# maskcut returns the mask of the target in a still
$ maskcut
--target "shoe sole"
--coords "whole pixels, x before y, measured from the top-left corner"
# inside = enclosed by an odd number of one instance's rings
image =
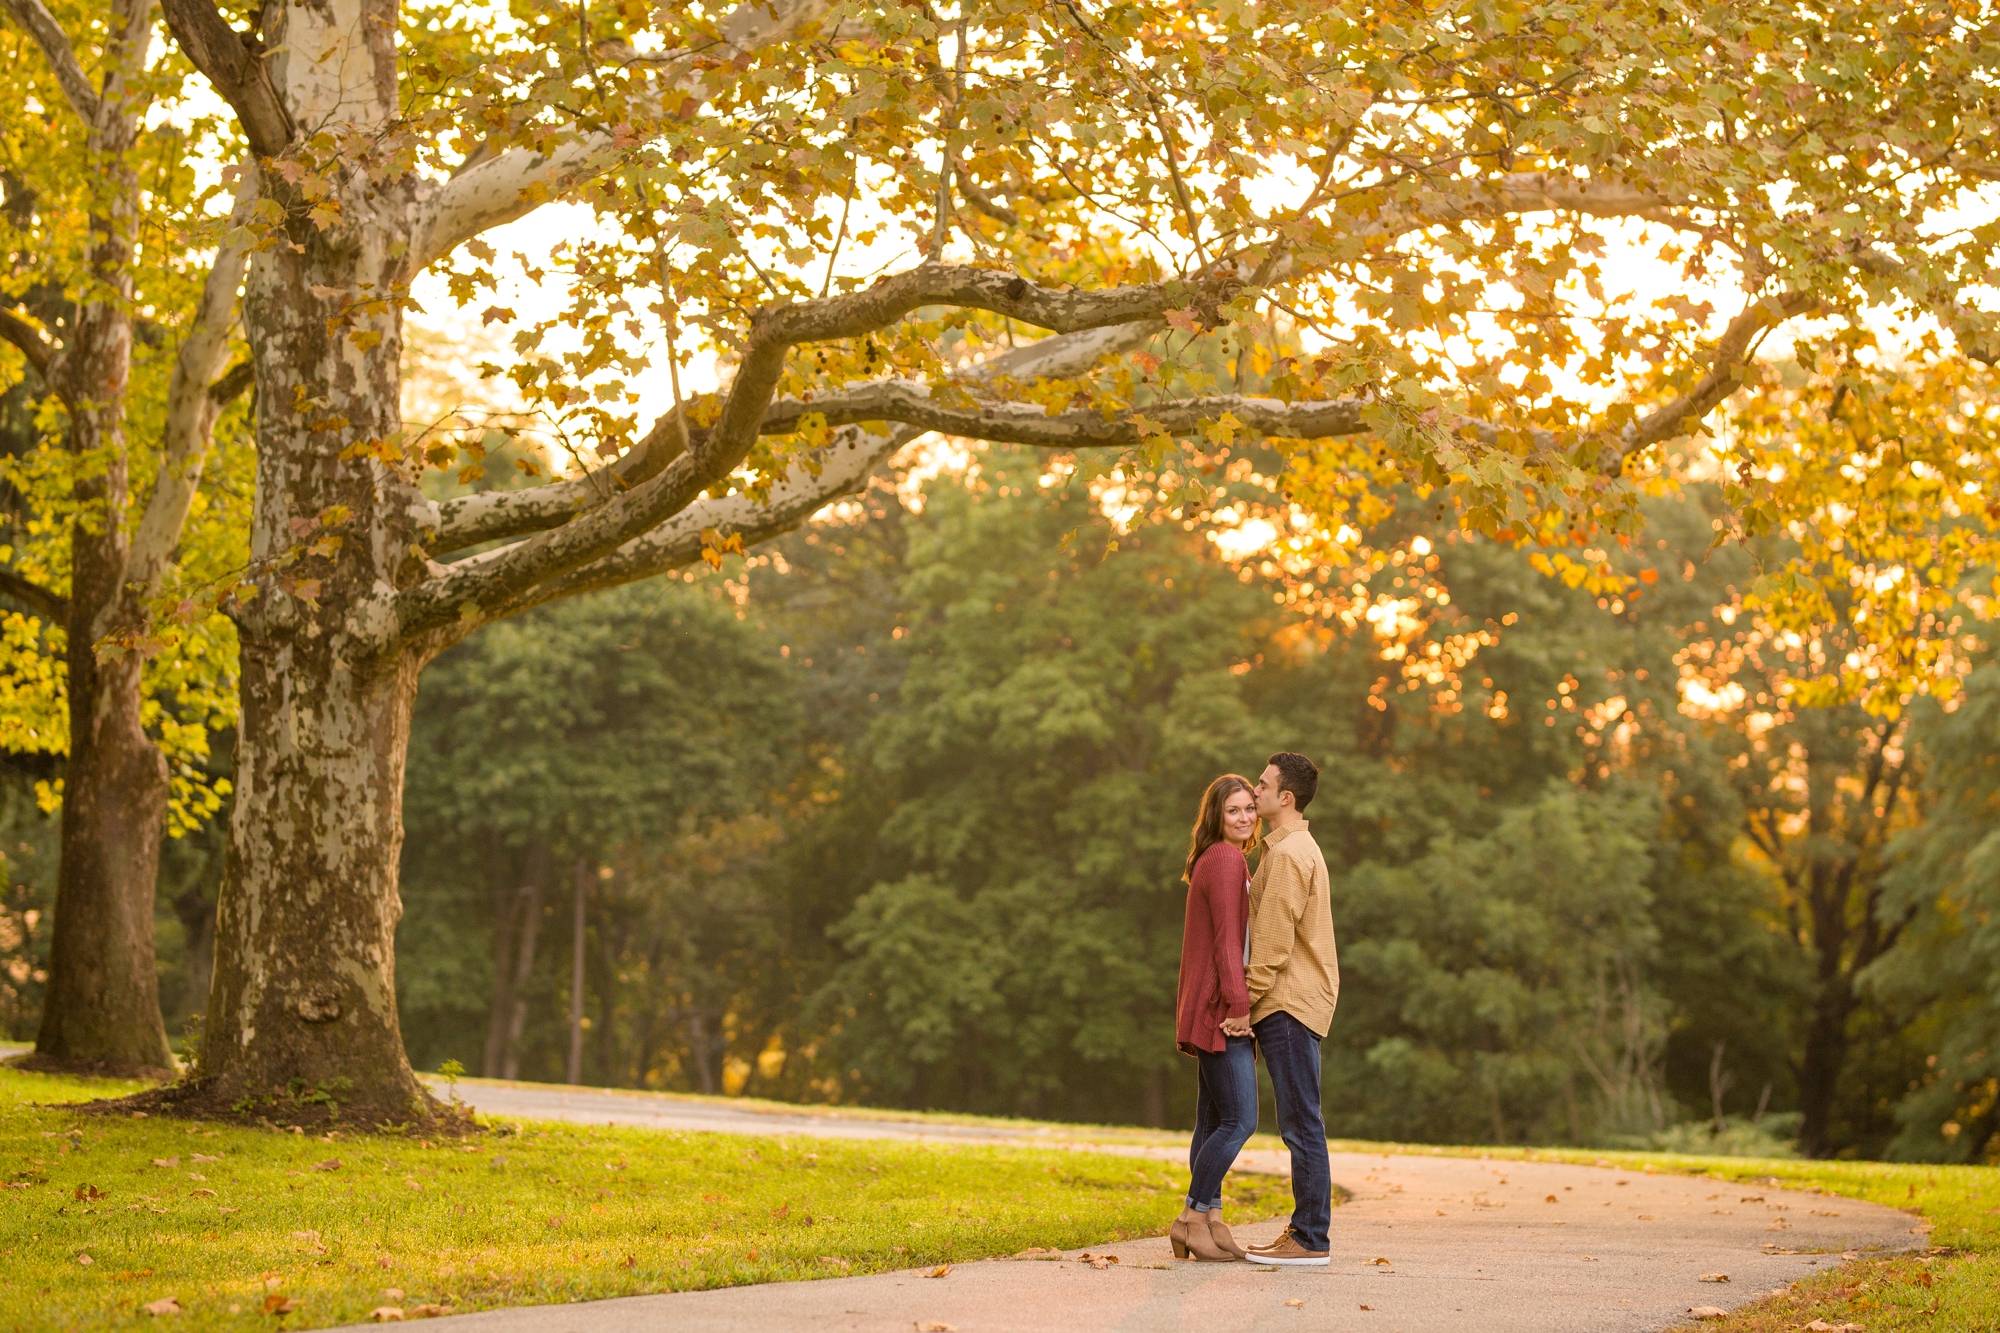
[[[1330,1266],[1330,1255],[1318,1257],[1296,1258],[1280,1258],[1252,1253],[1246,1256],[1246,1262],[1257,1265],[1282,1266]]]

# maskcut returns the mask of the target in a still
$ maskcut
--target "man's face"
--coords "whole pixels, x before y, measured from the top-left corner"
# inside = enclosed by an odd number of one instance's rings
[[[1280,791],[1280,773],[1275,765],[1268,765],[1259,779],[1255,789],[1257,814],[1268,823],[1276,819],[1289,803],[1284,800],[1288,794]]]

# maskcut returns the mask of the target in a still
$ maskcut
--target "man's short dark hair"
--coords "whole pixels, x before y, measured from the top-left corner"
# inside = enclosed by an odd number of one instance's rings
[[[1306,756],[1293,752],[1280,752],[1270,756],[1267,763],[1277,768],[1279,773],[1278,787],[1280,791],[1289,791],[1294,795],[1296,811],[1303,814],[1316,794],[1319,770]]]

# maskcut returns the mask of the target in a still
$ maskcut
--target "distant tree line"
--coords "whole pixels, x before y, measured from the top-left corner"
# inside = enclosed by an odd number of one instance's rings
[[[1848,708],[1787,711],[1771,680],[1788,648],[1734,613],[1767,551],[1718,547],[1702,491],[1655,505],[1644,542],[1611,554],[1644,588],[1629,604],[1564,585],[1512,548],[1431,525],[1413,504],[1370,535],[1358,564],[1302,581],[1261,555],[1231,561],[1205,530],[1160,523],[1113,535],[1086,486],[1044,473],[1042,459],[997,449],[919,489],[882,489],[746,561],[555,605],[492,628],[444,656],[425,677],[410,749],[398,987],[411,1058],[499,1076],[1173,1125],[1191,1115],[1193,1075],[1168,1038],[1184,888],[1174,879],[1195,797],[1209,778],[1288,745],[1320,761],[1323,785],[1309,816],[1332,865],[1344,993],[1328,1046],[1327,1122],[1335,1135],[1427,1141],[1618,1143],[1978,1160],[1998,1153],[2000,828],[2000,668],[1980,666],[1954,712],[1920,701],[1891,720]],[[11,779],[4,813],[9,890],[0,919],[0,1016],[16,1036],[32,1031],[51,847],[43,819]],[[170,846],[160,897],[162,997],[174,1026],[194,1007],[214,867],[199,834]]]

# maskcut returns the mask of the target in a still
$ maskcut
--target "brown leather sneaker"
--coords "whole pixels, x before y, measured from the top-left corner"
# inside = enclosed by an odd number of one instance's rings
[[[1318,1252],[1306,1250],[1288,1228],[1277,1240],[1266,1246],[1253,1246],[1246,1253],[1246,1259],[1249,1263],[1288,1266],[1327,1266],[1330,1262],[1330,1254],[1324,1251]]]

